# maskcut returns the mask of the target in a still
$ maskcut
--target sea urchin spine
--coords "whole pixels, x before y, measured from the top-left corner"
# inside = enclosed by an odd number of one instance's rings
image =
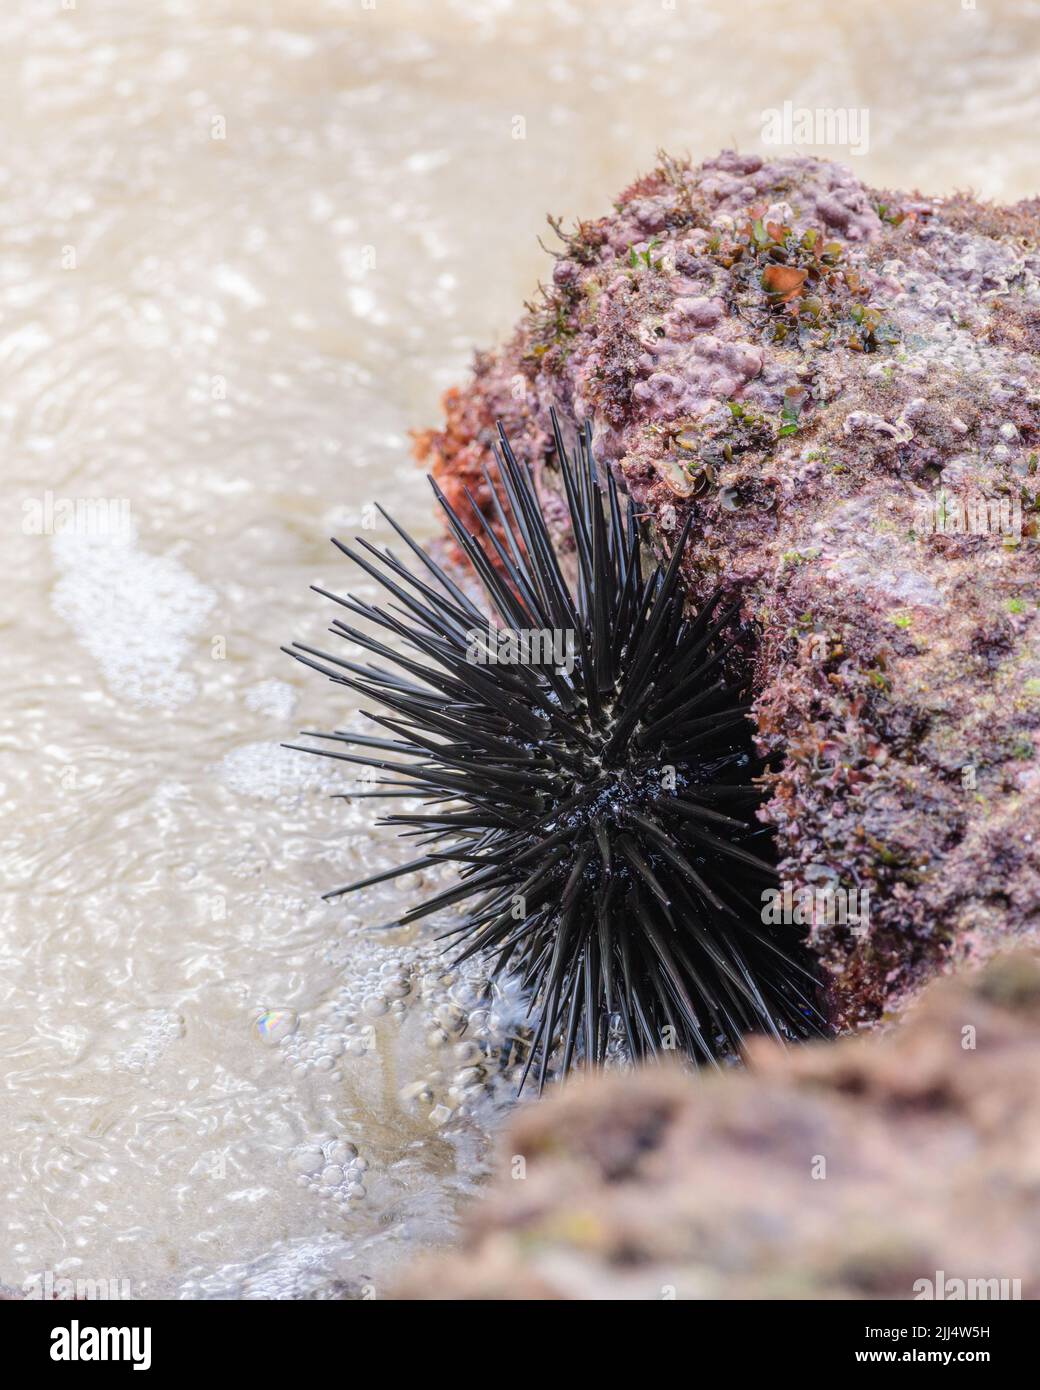
[[[644,573],[637,517],[607,469],[604,501],[587,426],[571,459],[553,417],[556,451],[574,552],[561,560],[547,528],[534,483],[501,430],[496,455],[497,486],[485,469],[491,519],[469,495],[476,528],[472,533],[433,482],[451,531],[498,616],[492,619],[380,508],[385,519],[426,572],[420,578],[388,549],[333,543],[398,602],[385,607],[317,591],[398,641],[397,648],[337,618],[329,629],[390,665],[361,665],[296,643],[285,651],[385,709],[365,716],[386,736],[345,732],[311,735],[358,751],[290,745],[386,773],[367,794],[421,798],[427,807],[384,817],[423,847],[421,857],[325,894],[331,899],[416,870],[456,863],[458,882],[402,914],[395,926],[465,903],[466,916],[444,933],[460,960],[483,952],[493,975],[515,971],[530,992],[533,1036],[528,1068],[538,1057],[539,1085],[560,1042],[565,1072],[579,1047],[593,1063],[604,1059],[613,1022],[636,1057],[676,1048],[709,1063],[737,1051],[749,1030],[799,1038],[814,1029],[813,979],[802,963],[799,931],[762,923],[762,890],[776,884],[775,868],[757,853],[769,833],[753,819],[763,761],[754,757],[740,686],[726,681],[727,629],[735,608],[720,612],[717,592],[695,615],[687,615],[678,571],[690,524],[681,529],[669,563]],[[531,641],[512,641],[503,661],[500,638],[550,634],[542,660],[531,660]]]

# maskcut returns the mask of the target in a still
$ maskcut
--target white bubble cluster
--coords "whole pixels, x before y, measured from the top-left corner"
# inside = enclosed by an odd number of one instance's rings
[[[296,704],[297,696],[293,687],[284,681],[276,679],[268,679],[254,684],[245,691],[244,700],[247,708],[280,724],[289,721]]]
[[[120,534],[99,536],[64,533],[53,538],[53,556],[60,576],[53,591],[53,607],[100,666],[112,691],[135,704],[173,710],[193,700],[197,690],[197,679],[180,665],[191,655],[208,616],[218,600],[215,591],[199,581],[173,557],[152,555],[139,548],[133,523]]]
[[[303,1237],[281,1243],[272,1250],[252,1260],[231,1263],[205,1273],[193,1270],[180,1286],[178,1296],[181,1300],[225,1299],[271,1301],[308,1299],[325,1300],[361,1295],[366,1277],[361,1272],[348,1281],[335,1277],[332,1272],[341,1266],[349,1270],[353,1264],[351,1246],[343,1237],[331,1232],[316,1238]]]
[[[269,801],[276,801],[282,798],[297,798],[301,792],[325,790],[333,785],[332,775],[315,759],[307,759],[304,755],[282,747],[275,743],[255,742],[238,746],[225,754],[217,768],[217,776],[231,790],[243,795]]]
[[[524,1019],[526,1006],[515,981],[488,981],[487,968],[475,959],[456,967],[445,964],[444,943],[430,938],[391,949],[375,947],[369,931],[359,926],[330,951],[330,963],[343,965],[342,983],[321,1007],[300,1016],[298,1026],[280,1033],[277,1008],[260,1016],[275,1023],[266,1036],[298,1079],[343,1083],[355,1069],[380,1064],[392,1052],[399,1057],[399,1101],[406,1111],[440,1129],[452,1131],[473,1121],[481,1126],[498,1107],[515,1098],[531,1038]],[[316,1146],[304,1144],[312,1168],[298,1170],[313,1187],[321,1186]],[[343,1187],[334,1171],[326,1183],[337,1191]],[[296,1150],[292,1163],[305,1162]]]
[[[142,1014],[137,1024],[133,1039],[114,1059],[115,1069],[139,1075],[153,1068],[172,1043],[183,1037],[185,1032],[185,1019],[175,1011],[151,1010]]]
[[[293,1150],[288,1160],[290,1169],[296,1173],[298,1183],[322,1196],[333,1200],[342,1206],[346,1206],[367,1196],[363,1180],[369,1164],[360,1154],[356,1145],[341,1138],[326,1138],[303,1144]]]

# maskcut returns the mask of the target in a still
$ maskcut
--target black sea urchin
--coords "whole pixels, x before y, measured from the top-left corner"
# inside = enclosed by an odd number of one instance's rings
[[[614,1019],[635,1057],[677,1048],[706,1061],[737,1050],[750,1029],[799,1038],[812,1029],[811,979],[800,962],[799,931],[763,925],[761,891],[776,884],[775,868],[755,852],[769,836],[752,818],[761,792],[739,683],[723,674],[731,648],[722,635],[735,609],[718,612],[717,593],[693,616],[686,615],[678,571],[690,524],[683,527],[668,564],[644,574],[635,508],[623,504],[608,469],[604,502],[587,428],[572,461],[554,419],[556,451],[574,552],[561,560],[548,531],[533,481],[500,430],[496,486],[485,470],[491,521],[469,494],[477,529],[470,532],[433,482],[451,530],[501,621],[490,618],[384,511],[382,515],[427,572],[421,579],[392,554],[358,538],[358,549],[333,543],[398,601],[386,608],[316,590],[399,640],[402,651],[337,619],[329,629],[396,667],[359,665],[295,643],[289,654],[390,711],[366,716],[390,738],[346,732],[310,735],[359,748],[359,753],[302,748],[393,775],[368,795],[421,797],[428,808],[384,817],[424,846],[422,857],[325,894],[333,898],[415,870],[456,862],[459,882],[400,916],[400,925],[467,901],[467,916],[445,933],[462,959],[485,952],[492,972],[516,971],[531,995],[533,1038],[528,1066],[538,1056],[541,1083],[559,1038],[565,1072],[580,1042],[587,1059],[602,1061]]]

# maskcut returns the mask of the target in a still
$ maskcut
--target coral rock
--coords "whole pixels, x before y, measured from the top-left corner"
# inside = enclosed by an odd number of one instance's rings
[[[829,977],[832,1022],[855,1028],[904,1006],[935,973],[1040,933],[1040,635],[1037,530],[1040,442],[1040,214],[1036,200],[1008,208],[870,190],[830,161],[723,154],[696,169],[663,156],[659,168],[621,195],[613,214],[563,232],[553,280],[502,350],[480,356],[469,385],[448,394],[446,427],[419,435],[416,449],[457,505],[469,485],[483,506],[489,501],[481,471],[500,418],[551,499],[549,407],[576,425],[591,419],[597,452],[636,500],[655,543],[665,550],[690,512],[695,521],[684,580],[699,600],[717,584],[741,599],[746,647],[755,664],[755,717],[762,749],[782,755],[764,815],[775,829],[783,874],[796,888],[823,880],[869,893],[869,918],[856,930],[824,919],[813,923],[812,946]]]

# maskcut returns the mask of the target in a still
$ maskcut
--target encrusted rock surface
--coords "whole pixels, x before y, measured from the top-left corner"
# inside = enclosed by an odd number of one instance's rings
[[[1040,620],[1037,615],[1037,460],[1040,449],[1040,205],[1035,199],[1011,208],[869,190],[842,166],[806,158],[763,159],[728,152],[695,168],[662,156],[659,168],[623,192],[612,214],[563,231],[550,282],[504,348],[478,357],[471,382],[447,394],[445,427],[420,434],[416,450],[458,505],[467,486],[487,504],[480,468],[500,418],[551,498],[549,406],[573,424],[591,418],[598,456],[613,467],[647,518],[654,543],[665,549],[688,513],[695,517],[685,576],[695,597],[719,584],[740,598],[744,640],[754,664],[755,719],[763,748],[783,753],[764,815],[775,827],[784,877],[794,884],[870,890],[869,926],[815,922],[810,940],[829,982],[832,1021],[850,1029],[902,1008],[935,972],[1040,934]],[[993,507],[985,534],[970,510],[980,497]]]
[[[1040,1298],[1040,961],[1021,953],[930,988],[902,1027],[880,1034],[782,1050],[761,1038],[752,1044],[750,1067],[693,1080],[668,1066],[574,1081],[517,1113],[503,1146],[498,1179],[470,1214],[468,1232],[459,1251],[419,1261],[396,1291],[398,1297],[452,1299],[743,1298],[913,1298],[934,1296],[941,1278],[943,1296]]]

